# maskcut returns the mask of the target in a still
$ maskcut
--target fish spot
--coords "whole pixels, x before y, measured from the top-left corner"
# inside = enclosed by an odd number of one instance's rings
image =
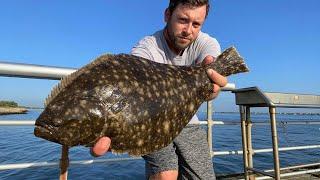
[[[74,108],[74,113],[78,114],[80,112],[79,108]]]
[[[137,91],[140,95],[144,95],[144,89],[142,88],[138,88]]]
[[[172,97],[174,95],[174,91],[172,90],[171,89],[169,93]]]
[[[194,111],[195,107],[194,104],[189,104],[189,108],[188,106],[189,109],[187,109],[191,112]]]
[[[141,147],[144,143],[145,142],[141,139],[139,139],[137,143],[137,146]]]
[[[67,116],[71,114],[71,110],[69,109],[67,109],[64,114]]]
[[[183,89],[187,89],[187,85],[185,84],[183,84],[182,87]]]
[[[164,133],[169,133],[170,131],[170,122],[168,121],[164,121],[163,124]]]
[[[83,93],[81,93],[85,96],[88,95],[88,91],[83,91]]]
[[[121,64],[117,61],[110,61],[115,65],[119,65]]]
[[[139,83],[136,81],[135,80],[133,84],[135,87],[139,87]]]
[[[124,87],[124,82],[121,81],[118,83],[119,87]]]
[[[84,108],[86,108],[87,104],[87,101],[85,100],[81,100],[80,102],[80,106]]]
[[[118,80],[119,78],[120,80],[120,76],[118,74],[114,74],[113,77]]]
[[[175,106],[173,109],[174,114],[175,113],[177,113],[177,108]]]

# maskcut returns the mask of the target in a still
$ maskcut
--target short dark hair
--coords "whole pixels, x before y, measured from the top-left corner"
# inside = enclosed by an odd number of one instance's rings
[[[205,5],[206,5],[206,18],[209,12],[210,4],[209,5],[209,0],[170,0],[169,4],[168,9],[170,11],[171,15],[172,13],[176,8],[179,4],[192,6],[193,7],[199,7]]]

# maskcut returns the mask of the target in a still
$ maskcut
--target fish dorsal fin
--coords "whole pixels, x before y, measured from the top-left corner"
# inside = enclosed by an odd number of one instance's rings
[[[111,55],[109,54],[105,54],[107,55],[103,55],[94,60],[90,63],[86,65],[74,72],[67,76],[63,77],[59,83],[53,88],[51,92],[48,96],[45,101],[44,106],[45,107],[61,92],[77,78],[84,73],[89,73],[92,68],[99,64],[108,60]]]

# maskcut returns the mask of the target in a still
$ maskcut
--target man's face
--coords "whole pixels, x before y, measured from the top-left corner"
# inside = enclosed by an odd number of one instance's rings
[[[167,23],[167,38],[169,45],[171,49],[178,53],[183,50],[187,47],[196,39],[201,28],[205,20],[206,14],[206,6],[195,7],[191,7],[187,5],[183,5],[179,4],[176,8],[171,14],[169,10],[166,10],[165,15],[165,20]]]

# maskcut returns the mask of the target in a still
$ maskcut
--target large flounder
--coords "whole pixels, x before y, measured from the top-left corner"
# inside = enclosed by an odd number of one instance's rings
[[[67,146],[85,145],[90,147],[100,136],[108,136],[112,139],[111,151],[119,153],[127,152],[132,155],[143,155],[167,146],[181,131],[187,124],[199,107],[212,93],[212,83],[206,74],[206,69],[211,68],[225,76],[236,73],[248,71],[244,61],[233,47],[223,52],[214,63],[206,66],[196,66],[192,67],[161,64],[145,59],[131,55],[104,55],[63,79],[52,91],[46,102],[46,107],[37,120],[34,135]]]

